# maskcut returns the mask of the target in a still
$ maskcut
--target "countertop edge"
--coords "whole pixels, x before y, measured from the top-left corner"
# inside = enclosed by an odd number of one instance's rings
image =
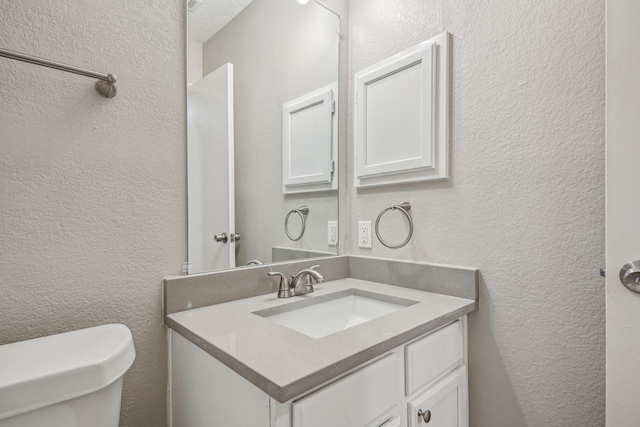
[[[281,403],[286,402],[303,394],[391,350],[430,332],[476,310],[479,302],[469,299],[469,303],[462,307],[390,338],[369,348],[364,349],[334,364],[330,365],[285,386],[280,386],[215,346],[168,316],[164,318],[164,324],[216,359],[261,390]]]

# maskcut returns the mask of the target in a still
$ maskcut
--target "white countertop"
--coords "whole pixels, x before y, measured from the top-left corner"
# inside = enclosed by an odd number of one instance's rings
[[[280,299],[273,293],[171,314],[164,319],[167,325],[235,371],[280,402],[284,402],[300,395],[325,382],[400,345],[448,323],[476,309],[477,301],[349,278],[315,285],[315,293],[284,299]],[[413,300],[418,303],[370,321],[321,338],[313,338],[280,325],[253,312],[301,300],[314,298],[352,288]]]

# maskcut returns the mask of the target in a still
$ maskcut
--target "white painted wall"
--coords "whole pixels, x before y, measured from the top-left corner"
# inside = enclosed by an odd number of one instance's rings
[[[335,252],[335,247],[327,246],[327,221],[337,219],[337,192],[310,193],[283,196],[282,191],[282,103],[336,82],[338,74],[338,20],[335,15],[314,4],[301,5],[294,1],[260,0],[252,3],[204,45],[203,54],[204,75],[226,62],[234,63],[235,93],[236,224],[236,231],[243,237],[237,246],[237,265],[244,265],[247,261],[257,258],[264,262],[271,261],[271,246],[279,246]],[[310,211],[304,237],[298,242],[289,241],[284,230],[284,219],[289,210],[308,204]],[[297,216],[291,220],[291,235],[298,235]]]
[[[0,304],[0,344],[111,322],[123,323],[133,330],[137,359],[124,379],[122,427],[157,427],[165,425],[166,365],[166,343],[161,311],[162,277],[180,273],[181,263],[186,260],[186,166],[183,31],[183,3],[164,0],[126,2],[111,0],[27,0],[19,2],[0,1],[0,46],[6,48],[118,75],[120,93],[111,101],[96,95],[92,79],[0,58]]]
[[[464,0],[351,0],[351,74],[446,30],[452,33],[451,180],[438,183],[425,183],[356,191],[349,184],[349,253],[465,265],[481,269],[480,310],[470,316],[470,425],[475,427],[574,426],[602,426],[604,422],[604,285],[597,268],[604,265],[604,144],[605,0],[562,2],[552,0],[478,1]],[[390,251],[374,240],[373,250],[358,249],[356,233],[357,220],[374,220],[382,208],[403,200],[410,200],[415,224],[413,239],[404,249]],[[399,214],[385,216],[384,235],[403,237],[406,230]],[[351,170],[345,182],[353,183]]]

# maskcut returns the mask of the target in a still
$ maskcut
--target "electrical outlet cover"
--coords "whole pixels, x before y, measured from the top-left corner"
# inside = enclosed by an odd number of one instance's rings
[[[328,246],[337,246],[338,230],[338,226],[337,221],[328,221]]]
[[[371,239],[371,221],[359,221],[358,232],[358,244],[360,248],[372,248]]]

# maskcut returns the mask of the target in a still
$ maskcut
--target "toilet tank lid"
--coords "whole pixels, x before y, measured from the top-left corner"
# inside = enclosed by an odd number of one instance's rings
[[[107,386],[119,379],[129,369],[135,358],[135,351],[131,331],[123,324],[109,324],[0,346],[0,420],[26,412],[91,393]]]

